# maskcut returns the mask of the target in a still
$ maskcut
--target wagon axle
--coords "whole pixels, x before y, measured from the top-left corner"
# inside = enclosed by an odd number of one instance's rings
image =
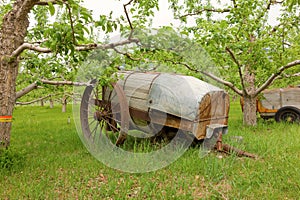
[[[103,110],[102,111],[98,111],[94,112],[94,119],[98,121],[100,121],[105,118],[107,118],[109,113],[107,112],[109,111]]]

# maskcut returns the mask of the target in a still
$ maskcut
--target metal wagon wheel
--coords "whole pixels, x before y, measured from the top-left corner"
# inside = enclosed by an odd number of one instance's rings
[[[296,122],[300,122],[300,110],[298,108],[290,106],[285,106],[287,107],[283,107],[278,110],[275,115],[275,119],[277,122],[281,122],[281,121],[285,122],[289,122],[293,123]]]
[[[122,144],[125,140],[129,125],[129,114],[128,107],[125,94],[121,87],[117,84],[112,84],[108,86],[104,87],[100,86],[95,78],[88,87],[87,86],[83,94],[80,109],[80,117],[82,130],[85,138],[93,142],[101,137],[105,134],[110,140],[118,146]]]

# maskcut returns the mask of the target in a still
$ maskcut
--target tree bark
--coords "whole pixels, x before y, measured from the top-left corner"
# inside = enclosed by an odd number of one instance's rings
[[[246,91],[244,91],[243,98],[244,98],[243,113],[243,121],[244,125],[248,125],[255,126],[257,125],[256,106],[256,96],[254,95],[256,90],[255,85],[255,74],[248,69],[251,67],[247,66],[246,65],[244,72],[245,72],[244,76]]]
[[[256,107],[256,98],[254,98],[250,96],[245,96],[244,98],[243,115],[243,121],[244,125],[248,125],[255,126],[257,124]]]
[[[18,67],[19,61],[17,57],[12,57],[12,53],[20,46],[24,43],[24,39],[26,35],[28,26],[29,26],[28,14],[34,5],[39,0],[16,0],[13,5],[13,9],[4,16],[0,31],[0,119],[2,118],[9,117],[13,115],[13,111],[16,98],[16,88],[15,88],[18,71]],[[6,148],[10,145],[11,125],[11,120],[5,121],[0,120],[0,148]]]
[[[67,102],[67,98],[68,97],[64,96],[62,98],[62,112],[65,113],[66,112]]]
[[[255,64],[255,61],[253,61],[249,60],[248,64],[245,65],[244,70],[244,78],[240,78],[242,79],[243,91],[244,104],[243,109],[243,124],[246,125],[255,126],[257,125],[256,106],[256,102],[257,94],[256,96],[255,75],[255,71],[251,70],[252,66],[250,66]],[[256,39],[254,35],[250,35],[249,41],[250,43],[254,43]],[[249,53],[251,53],[253,48],[249,48]]]
[[[51,109],[54,108],[54,102],[52,98],[50,98],[49,102],[50,100],[50,107]]]
[[[16,99],[17,99],[27,94],[33,90],[38,88],[36,83],[35,82],[33,83],[28,86],[17,92],[16,93]]]

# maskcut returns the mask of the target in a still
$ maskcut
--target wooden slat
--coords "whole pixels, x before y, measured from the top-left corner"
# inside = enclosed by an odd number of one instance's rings
[[[152,110],[150,114],[151,122],[152,123],[154,123],[162,125],[179,129],[191,132],[193,131],[193,122],[188,120],[177,117],[173,115],[166,114],[166,113],[155,110]]]
[[[298,90],[293,90],[289,89],[291,90],[286,90],[282,91],[282,106],[295,106],[299,108],[300,108],[300,89]]]
[[[264,96],[261,100],[261,102],[262,106],[268,109],[279,109],[281,107],[280,92],[279,90],[275,90],[272,92],[268,92],[264,93],[264,95],[262,96]]]
[[[273,110],[277,110],[285,106],[294,106],[300,108],[300,88],[286,88],[282,89],[277,89],[265,90],[263,93],[264,97],[260,100],[263,107],[263,108]]]
[[[125,81],[125,86],[122,87],[124,88],[128,88],[126,87],[140,89],[149,90],[151,83],[152,82],[148,82],[144,81],[138,82],[130,79],[127,79],[126,83]]]
[[[148,102],[149,92],[153,79],[158,75],[156,74],[152,74],[140,73],[136,72],[131,74],[125,79],[119,83],[123,84],[124,91],[129,102],[129,106],[135,109],[137,109],[143,111],[148,111]]]
[[[133,73],[133,75],[132,73],[128,79],[135,80],[136,80],[136,82],[142,81],[143,82],[152,82],[152,81],[157,75],[158,74],[142,73]]]
[[[197,139],[201,139],[205,138],[206,134],[206,129],[207,125],[212,124],[221,124],[226,125],[228,124],[229,102],[229,95],[222,91],[217,91],[219,92],[215,92],[209,93],[203,97],[199,105],[199,109],[198,118],[196,119],[198,122],[194,124],[195,128],[196,128],[193,133]]]
[[[148,95],[149,97],[148,91],[147,91],[143,89],[138,89],[127,87],[126,87],[124,91],[127,97],[128,98],[135,97],[133,98],[145,99],[147,101],[148,99]]]
[[[129,102],[129,106],[135,109],[141,110],[142,111],[146,111],[146,112],[148,111],[147,100],[140,99],[132,97],[133,98],[130,98]]]

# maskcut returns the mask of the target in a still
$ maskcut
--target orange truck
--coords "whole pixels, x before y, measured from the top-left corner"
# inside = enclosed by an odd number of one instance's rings
[[[293,87],[274,89],[267,89],[262,92],[262,96],[258,98],[257,103],[257,111],[263,119],[275,118],[277,122],[285,121],[286,122],[300,122],[300,86],[297,87]],[[241,98],[241,104],[243,108],[243,101]]]

